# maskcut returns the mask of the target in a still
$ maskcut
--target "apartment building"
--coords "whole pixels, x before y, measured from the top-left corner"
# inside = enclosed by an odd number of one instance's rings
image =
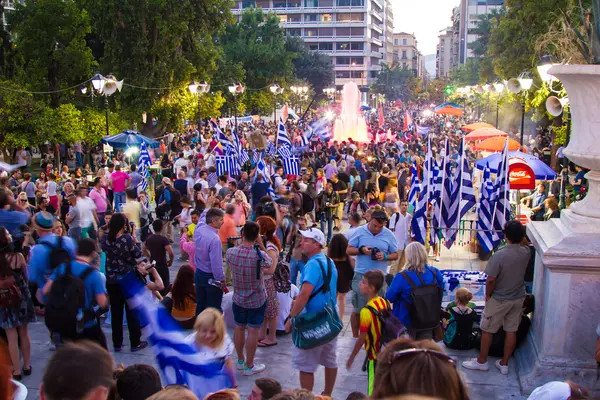
[[[440,32],[436,53],[436,77],[441,78],[448,77],[455,64],[453,55],[455,46],[455,35],[453,27],[448,27]]]
[[[381,69],[381,64],[392,58],[393,54],[392,39],[393,27],[392,0],[264,0],[242,1],[236,0],[232,9],[233,15],[240,15],[246,9],[251,7],[262,8],[264,12],[277,13],[287,36],[301,36],[311,50],[322,52],[332,57],[335,70],[335,85],[339,88],[348,82],[353,81],[360,87],[368,87],[374,80]]]
[[[471,31],[476,28],[476,24],[479,15],[484,15],[489,13],[504,6],[506,0],[461,0],[460,5],[455,10],[454,15],[455,23],[458,27],[458,43],[457,41],[458,51],[459,63],[464,64],[468,58],[473,57],[472,51],[468,48],[470,43],[474,42],[478,36]]]
[[[394,49],[393,52],[393,65],[398,65],[406,69],[410,69],[417,78],[422,79],[424,78],[424,63],[422,54],[418,49],[418,42],[414,34],[401,32],[399,33],[394,33],[393,38]]]

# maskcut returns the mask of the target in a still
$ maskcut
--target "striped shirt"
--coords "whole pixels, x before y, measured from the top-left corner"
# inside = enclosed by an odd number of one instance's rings
[[[360,333],[367,333],[365,345],[365,350],[367,353],[369,360],[377,360],[377,354],[381,349],[381,336],[382,330],[381,321],[366,307],[371,307],[378,311],[381,311],[391,307],[390,303],[386,300],[378,296],[368,302],[365,308],[361,309],[360,314]]]

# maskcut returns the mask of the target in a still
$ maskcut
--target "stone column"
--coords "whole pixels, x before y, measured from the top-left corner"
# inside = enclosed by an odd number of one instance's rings
[[[564,154],[572,161],[591,170],[586,176],[590,187],[586,198],[580,202],[573,203],[569,209],[562,211],[561,218],[543,222],[533,222],[527,226],[528,234],[536,249],[536,260],[534,282],[534,292],[536,303],[532,328],[527,341],[515,354],[520,381],[524,391],[529,393],[536,387],[553,380],[571,380],[593,390],[596,380],[596,365],[594,354],[597,337],[595,328],[600,322],[600,172],[600,65],[562,65],[551,68],[549,72],[561,81],[568,93],[573,121],[573,136]]]

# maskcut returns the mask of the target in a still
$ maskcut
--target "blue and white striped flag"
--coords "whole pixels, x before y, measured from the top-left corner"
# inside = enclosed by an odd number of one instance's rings
[[[448,140],[446,138],[445,145],[445,152],[443,164],[443,174],[441,198],[441,224],[445,229],[446,247],[450,248],[455,240],[460,221],[459,213],[460,203],[460,185],[456,185],[454,179],[452,171],[452,164],[450,156],[450,149]]]
[[[491,172],[489,167],[489,163],[486,163],[481,184],[480,200],[478,209],[477,232],[477,239],[482,248],[485,253],[491,252],[494,248],[494,236],[492,219],[493,217],[493,208],[494,204],[493,200],[494,192],[494,184],[491,178]]]
[[[257,172],[263,176],[263,180],[266,182],[270,182],[270,176],[267,165],[266,164],[261,155],[258,162],[257,163],[256,168]],[[275,193],[272,187],[272,181],[267,190],[269,196],[273,199],[277,198],[276,197]]]
[[[318,120],[311,123],[308,128],[310,135],[305,132],[304,136],[311,138],[315,136],[322,140],[322,141],[326,141],[330,140],[331,136],[331,126],[326,118],[322,118]]]
[[[430,244],[433,245],[437,243],[439,238],[438,235],[440,231],[440,223],[439,219],[440,215],[441,199],[440,200],[441,193],[442,179],[442,175],[437,161],[433,159],[433,164],[431,184],[431,191],[430,200],[432,207],[432,225],[430,228]]]
[[[493,222],[494,230],[494,245],[498,245],[504,237],[502,232],[506,223],[511,217],[511,211],[509,197],[509,193],[510,189],[509,184],[509,166],[508,143],[508,137],[501,155],[501,160],[498,169],[497,177],[495,183]]]
[[[253,161],[256,165],[261,159],[261,153],[254,149],[253,151],[252,158]]]
[[[277,155],[277,152],[275,147],[272,142],[268,141],[267,147],[265,153],[268,156],[272,156],[272,157]]]
[[[148,150],[145,142],[143,140],[140,147],[140,151],[137,165],[138,171],[142,178],[138,186],[140,190],[138,191],[147,191],[148,185],[147,180],[149,176],[149,172],[148,169],[152,164]]]
[[[239,160],[241,165],[243,165],[250,161],[250,157],[248,153],[247,149],[242,149],[240,153]]]
[[[292,145],[287,133],[285,125],[280,117],[278,125],[277,139],[276,140],[276,146],[278,149],[283,147],[291,150]]]
[[[426,135],[427,134],[431,131],[431,127],[421,126],[417,125],[417,133],[422,135]]]
[[[233,155],[228,155],[224,156],[215,156],[215,162],[218,176],[222,175],[226,172],[228,172],[230,177],[240,175],[241,172],[237,156]]]
[[[413,210],[416,210],[419,194],[421,190],[421,186],[418,174],[418,169],[415,160],[411,169],[411,182],[408,199],[409,204],[413,207]]]
[[[133,273],[129,273],[120,282],[129,307],[135,314],[140,326],[151,345],[161,374],[163,383],[167,385],[185,385],[199,398],[203,398],[208,394],[222,389],[231,388],[233,384],[233,378],[228,371],[223,360],[209,361],[202,357],[194,341],[190,340],[177,321],[172,318],[168,310],[156,302],[151,293]]]
[[[231,127],[233,143],[237,155],[239,155],[241,159],[242,152],[246,149],[244,149],[238,136],[234,126]],[[241,162],[242,165],[245,162]]]
[[[460,181],[456,182],[460,183],[460,209],[459,220],[476,205],[476,199],[474,193],[472,180],[473,181],[472,169],[471,169],[466,155],[465,142],[465,138],[463,137],[460,145],[459,154],[459,166],[458,166]]]
[[[424,245],[427,237],[427,213],[430,199],[432,172],[433,161],[431,147],[431,139],[428,137],[428,146],[423,168],[423,174],[419,199],[416,210],[411,221],[411,231],[414,240],[419,242]]]
[[[296,156],[291,156],[287,158],[284,158],[283,161],[285,174],[290,175],[296,175],[296,176],[300,175],[300,159]]]
[[[229,140],[225,134],[224,134],[218,126],[215,121],[211,120],[211,124],[216,133],[216,139],[221,145],[225,152],[225,154],[233,154],[231,153],[237,154],[237,152],[235,147],[231,140]]]

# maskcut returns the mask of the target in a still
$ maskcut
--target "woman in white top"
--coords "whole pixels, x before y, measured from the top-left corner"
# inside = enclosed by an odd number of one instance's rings
[[[49,197],[49,203],[55,210],[59,210],[59,199],[57,193],[57,184],[55,180],[55,176],[51,173],[48,177],[46,189],[47,193]]]

